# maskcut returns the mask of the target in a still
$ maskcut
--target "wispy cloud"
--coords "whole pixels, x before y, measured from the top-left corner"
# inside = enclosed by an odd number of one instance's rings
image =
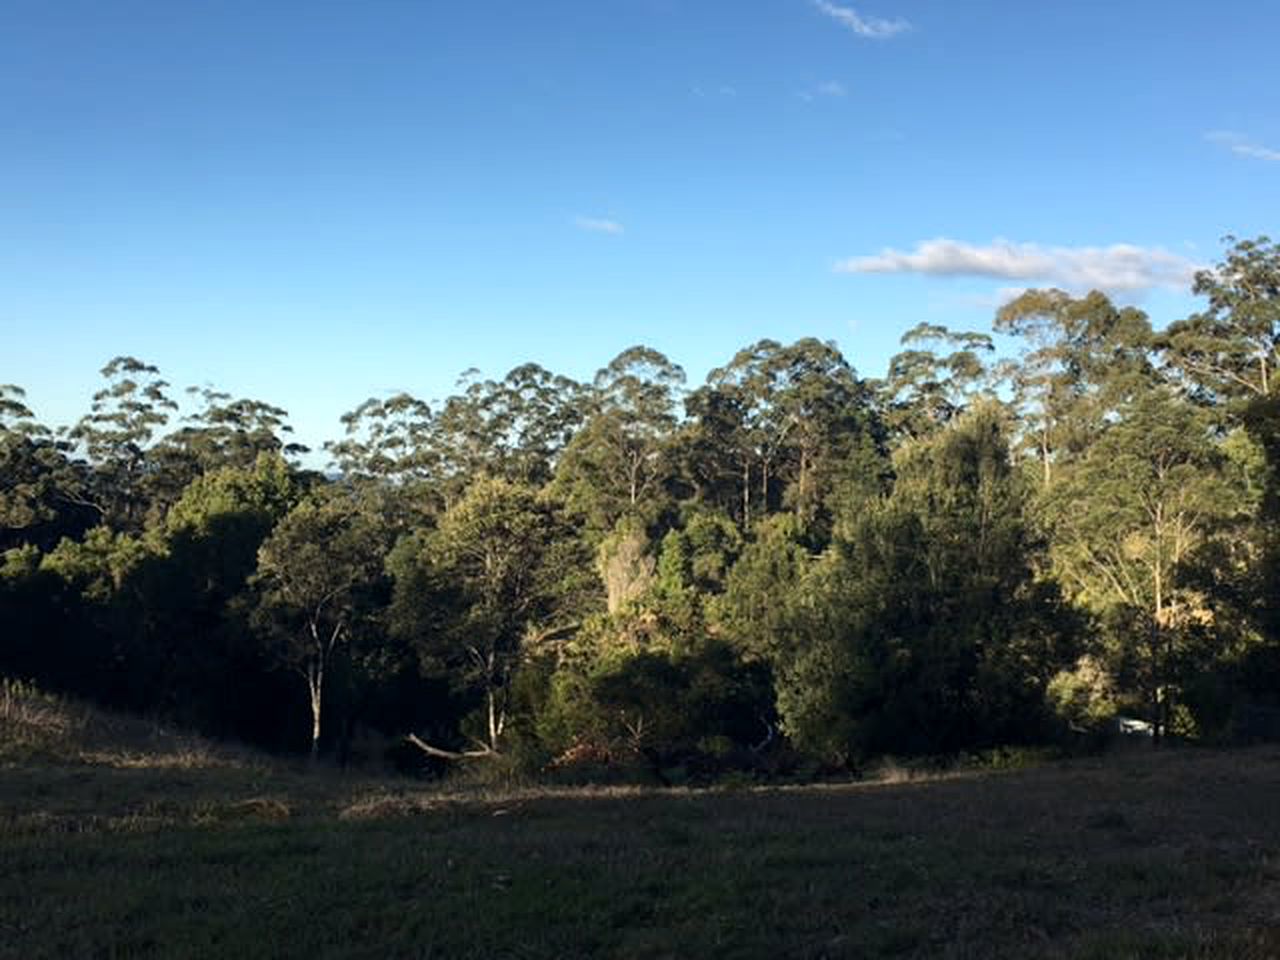
[[[839,81],[829,80],[805,89],[798,93],[799,98],[806,101],[812,101],[818,98],[841,98],[846,96],[847,90]]]
[[[872,39],[888,39],[911,29],[911,24],[903,18],[887,19],[874,16],[864,16],[851,7],[844,7],[825,0],[813,0],[814,6],[824,14],[862,37]]]
[[[1200,265],[1182,256],[1161,249],[1119,244],[1103,247],[1046,247],[1029,243],[1015,244],[1001,239],[983,247],[943,238],[921,242],[911,253],[888,248],[873,256],[854,257],[836,263],[834,270],[843,273],[907,273],[952,277],[979,277],[1057,285],[1073,291],[1096,289],[1112,292],[1140,292],[1159,287],[1185,289]]]
[[[624,233],[625,227],[615,220],[595,217],[578,216],[573,219],[574,226],[584,231],[616,235]]]
[[[736,88],[727,84],[722,84],[718,86],[710,87],[696,85],[691,88],[691,93],[696,97],[700,99],[723,98],[731,98],[736,97],[738,92]]]
[[[1205,140],[1221,145],[1236,155],[1273,162],[1280,162],[1280,150],[1260,145],[1241,133],[1230,131],[1219,130],[1206,133]]]

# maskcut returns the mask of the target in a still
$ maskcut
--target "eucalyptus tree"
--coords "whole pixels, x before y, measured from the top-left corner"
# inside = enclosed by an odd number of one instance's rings
[[[200,398],[203,408],[185,418],[187,425],[165,436],[164,445],[185,450],[202,472],[229,466],[251,468],[261,454],[280,454],[291,457],[309,452],[307,447],[288,439],[293,430],[288,421],[288,410],[267,403],[247,398],[233,398],[231,394],[208,387],[189,387],[187,395]]]
[[[326,677],[336,658],[347,651],[358,631],[367,627],[375,609],[374,592],[383,577],[383,558],[388,548],[385,531],[355,492],[340,488],[325,488],[312,493],[283,517],[259,550],[257,572],[253,579],[257,597],[252,619],[277,664],[301,677],[306,683],[311,718],[310,755],[314,762],[320,747]]]
[[[147,491],[151,504],[151,519],[158,523],[167,509],[181,497],[186,487],[201,475],[227,467],[252,469],[261,454],[294,457],[309,452],[307,446],[288,440],[292,431],[286,410],[264,402],[245,398],[233,399],[230,394],[208,387],[189,387],[186,392],[190,397],[198,397],[202,405],[197,411],[183,418],[183,425],[163,436],[147,450]]]
[[[27,436],[47,435],[50,431],[37,422],[34,414],[26,404],[26,391],[16,384],[0,384],[0,431]]]
[[[726,366],[714,369],[708,375],[707,384],[728,401],[726,412],[736,415],[738,421],[727,434],[742,465],[742,490],[743,516],[749,520],[752,512],[761,517],[777,507],[779,500],[776,476],[777,466],[793,424],[776,410],[772,402],[779,356],[784,348],[779,342],[765,339],[738,351]],[[757,492],[754,506],[751,492],[753,484]]]
[[[672,439],[677,423],[677,403],[686,378],[683,369],[654,349],[637,345],[622,352],[596,374],[586,406],[586,420],[565,449],[558,465],[556,481],[571,511],[583,516],[596,536],[604,536],[622,516],[638,516],[649,524],[663,508],[666,486],[673,476]]]
[[[1249,241],[1226,237],[1232,244],[1223,262],[1210,269],[1199,271],[1194,278],[1193,293],[1208,298],[1208,308],[1170,326],[1159,339],[1168,362],[1210,397],[1229,402],[1270,398],[1280,393],[1280,253],[1280,245],[1263,236]]]
[[[1001,308],[996,315],[995,331],[1021,338],[1025,345],[1018,360],[1005,365],[1003,372],[1013,387],[1014,402],[1023,418],[1023,441],[1040,465],[1043,487],[1052,484],[1056,468],[1082,453],[1102,429],[1111,410],[1140,392],[1150,388],[1157,379],[1152,354],[1154,340],[1147,314],[1133,307],[1118,307],[1098,290],[1078,298],[1059,290],[1029,290]]]
[[[917,438],[928,435],[963,412],[986,384],[988,377],[988,357],[995,349],[990,335],[972,332],[952,332],[946,326],[922,323],[903,334],[900,342],[906,349],[890,358],[886,379],[879,384],[883,414],[889,433],[906,438]],[[940,349],[951,348],[949,353],[941,354]]]
[[[583,386],[570,378],[554,374],[533,362],[512,368],[500,382],[485,384],[484,408],[495,436],[494,458],[497,466],[491,472],[513,482],[540,486],[550,481],[561,454],[581,424],[585,414]]]
[[[1222,565],[1218,575],[1223,600],[1245,614],[1273,645],[1280,641],[1280,487],[1280,382],[1276,378],[1280,357],[1280,245],[1264,236],[1249,240],[1226,239],[1231,245],[1221,263],[1196,274],[1192,292],[1207,298],[1206,309],[1170,325],[1159,340],[1167,362],[1198,401],[1209,404],[1232,428],[1243,429],[1266,458],[1265,486],[1250,537],[1241,537],[1238,545],[1247,555],[1244,578],[1239,574],[1240,562]]]
[[[25,392],[17,385],[0,385],[0,551],[24,543],[32,543],[48,548],[62,536],[80,533],[96,520],[96,511],[90,511],[75,501],[83,501],[87,478],[84,466],[70,457],[67,443],[54,438],[50,430],[38,421],[25,402]]]
[[[675,439],[673,453],[682,480],[695,502],[722,510],[735,519],[742,530],[750,529],[758,508],[754,500],[753,469],[756,464],[756,450],[747,423],[748,400],[738,384],[731,382],[717,384],[709,382],[689,393],[685,400],[685,420]]]
[[[332,462],[346,478],[383,480],[402,485],[430,479],[435,475],[435,458],[431,446],[433,415],[428,404],[405,391],[384,399],[370,398],[341,417],[345,435],[343,440],[327,442],[325,448],[332,458]]]
[[[849,439],[867,433],[871,394],[833,344],[807,338],[786,347],[774,340],[762,340],[738,352],[727,365],[712,370],[694,408],[702,428],[723,442],[722,456],[734,464],[744,525],[786,505],[811,519],[827,492],[823,477],[847,450]]]
[[[574,628],[584,612],[576,593],[575,578],[588,564],[583,548],[558,506],[533,488],[498,478],[474,480],[462,498],[443,513],[436,528],[402,540],[388,562],[395,581],[390,618],[392,633],[415,648],[427,669],[453,670],[459,683],[480,700],[479,730],[471,729],[474,747],[466,753],[497,754],[509,725],[511,683],[523,659],[541,644]],[[463,755],[415,737],[411,740],[432,755],[451,757]]]
[[[1213,623],[1212,603],[1183,577],[1184,568],[1195,552],[1224,530],[1245,505],[1244,493],[1229,482],[1211,416],[1168,387],[1141,393],[1117,409],[1115,417],[1042,501],[1042,514],[1053,541],[1054,567],[1070,595],[1099,614],[1109,626],[1104,653],[1118,682],[1144,705],[1158,737],[1167,731],[1194,652],[1190,647]]]
[[[128,531],[140,531],[147,510],[148,450],[157,430],[166,424],[179,405],[168,395],[169,384],[159,376],[159,369],[130,356],[118,356],[103,367],[100,374],[108,380],[108,385],[94,394],[90,413],[80,419],[67,433],[69,439],[82,445],[95,471],[94,493],[91,499],[106,522]]]
[[[37,423],[33,413],[25,404],[25,391],[15,385],[0,385],[0,532],[20,531],[45,519],[45,497],[42,489],[46,476],[35,454],[38,440],[49,432]],[[7,545],[4,540],[0,540],[0,548]]]
[[[561,451],[582,419],[580,384],[531,363],[512,368],[501,381],[481,379],[478,370],[465,370],[458,382],[460,391],[446,398],[434,411],[428,404],[404,392],[384,400],[372,398],[342,418],[347,433],[343,440],[325,445],[346,477],[384,479],[406,488],[428,482],[446,506],[459,500],[469,483],[480,477],[502,477],[512,481],[540,485],[549,481]]]

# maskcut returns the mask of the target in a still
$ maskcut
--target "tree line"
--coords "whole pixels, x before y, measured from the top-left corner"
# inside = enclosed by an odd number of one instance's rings
[[[1157,331],[1142,311],[1094,293],[1029,290],[998,310],[990,334],[922,324],[907,332],[883,379],[864,379],[830,341],[755,342],[692,387],[679,366],[651,347],[631,347],[582,383],[529,363],[494,381],[468,371],[455,394],[434,405],[408,394],[370,399],[342,418],[342,437],[325,445],[329,471],[305,469],[282,408],[204,388],[179,402],[157,368],[131,356],[112,359],[87,414],[59,430],[38,421],[19,386],[0,386],[0,673],[277,750],[349,755],[361,731],[381,731],[410,767],[482,758],[534,771],[769,772],[804,763],[848,768],[880,754],[940,755],[1004,745],[1070,743],[1099,734],[1119,715],[1144,720],[1154,739],[1274,736],[1280,711],[1280,382],[1280,246],[1263,237],[1229,241],[1222,262],[1194,277],[1203,310]]]

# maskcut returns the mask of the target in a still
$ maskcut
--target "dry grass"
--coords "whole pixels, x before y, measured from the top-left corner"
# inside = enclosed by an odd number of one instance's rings
[[[81,751],[72,762],[9,763],[0,780],[0,957],[284,957],[910,957],[1108,960],[1115,958],[1280,958],[1280,749],[1232,752],[1187,751],[1063,763],[1004,773],[956,772],[936,777],[888,764],[876,782],[705,791],[626,788],[443,789],[252,764],[93,766]],[[66,736],[65,717],[29,703],[25,726],[44,723]]]
[[[234,748],[133,716],[106,711],[69,698],[48,694],[22,682],[0,677],[0,764],[50,762],[131,769],[190,769],[245,766],[264,763],[251,750]]]

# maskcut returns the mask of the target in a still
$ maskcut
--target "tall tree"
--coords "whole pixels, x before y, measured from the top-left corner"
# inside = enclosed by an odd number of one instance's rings
[[[408,393],[402,392],[382,400],[372,397],[341,417],[345,432],[344,440],[325,443],[325,448],[333,458],[332,462],[348,479],[379,479],[402,485],[431,478],[435,473],[435,459],[430,447],[433,414],[429,405]]]
[[[1243,498],[1224,479],[1222,454],[1213,441],[1213,423],[1206,413],[1167,388],[1143,393],[1120,408],[1116,417],[1043,502],[1043,516],[1053,537],[1055,566],[1071,595],[1099,613],[1110,626],[1105,654],[1122,687],[1138,695],[1158,736],[1168,730],[1184,674],[1186,645],[1209,615],[1204,599],[1181,578],[1183,564],[1239,507]]]
[[[486,383],[482,402],[495,442],[493,474],[515,482],[539,486],[548,482],[563,450],[581,424],[585,411],[583,407],[584,387],[570,378],[554,374],[531,362],[514,368],[499,383]]]
[[[684,371],[658,351],[638,345],[624,351],[596,374],[587,419],[565,451],[558,470],[557,482],[571,511],[584,516],[597,537],[606,534],[622,516],[634,515],[649,523],[661,508],[665,484],[673,472],[670,457],[671,440],[676,424],[676,404],[685,379]]]
[[[309,452],[307,447],[288,439],[293,430],[288,421],[288,410],[263,402],[247,398],[233,398],[231,394],[208,387],[189,387],[187,394],[200,399],[203,408],[185,418],[186,425],[165,437],[164,446],[185,452],[202,472],[229,466],[251,468],[261,454],[280,454],[291,457]]]
[[[306,683],[311,715],[310,755],[314,761],[318,756],[322,732],[322,714],[326,675],[335,657],[344,650],[369,614],[368,597],[381,577],[387,544],[380,526],[357,497],[341,489],[319,491],[297,505],[283,518],[260,549],[255,583],[258,593],[254,619],[280,665],[300,675]]]
[[[907,348],[890,359],[887,377],[880,386],[887,428],[892,432],[911,439],[926,436],[962,413],[987,378],[987,356],[995,350],[990,335],[970,332],[953,332],[944,326],[922,323],[903,334],[900,343]],[[951,351],[943,356],[938,350],[951,347]]]
[[[1153,340],[1149,320],[1143,312],[1132,307],[1118,307],[1096,290],[1079,299],[1059,290],[1029,290],[997,311],[995,331],[1022,338],[1026,344],[1018,361],[1004,366],[1024,425],[1024,444],[1040,463],[1043,486],[1050,486],[1057,466],[1070,461],[1088,447],[1104,425],[1109,411],[1136,393],[1149,388],[1155,378],[1151,354]]]
[[[498,753],[508,726],[511,682],[528,648],[571,628],[583,612],[562,601],[573,594],[573,576],[586,565],[579,543],[556,505],[529,487],[497,478],[474,481],[463,498],[444,513],[437,528],[401,542],[391,562],[396,581],[391,617],[395,634],[416,645],[424,661],[444,664],[458,670],[481,700],[481,729],[475,739],[479,753]],[[454,756],[450,751],[414,740],[431,754]]]
[[[994,405],[979,406],[927,440],[904,446],[895,460],[897,480],[890,498],[868,503],[836,527],[843,532],[836,545],[807,569],[793,592],[789,631],[798,641],[775,652],[779,710],[786,732],[803,748],[842,762],[881,752],[940,753],[1033,737],[1041,727],[1045,688],[1071,654],[1070,623],[1051,585],[1040,583],[1033,568],[1036,547],[1025,518],[1026,495],[1020,476],[1010,463],[1002,415]]]
[[[26,404],[24,390],[14,385],[0,385],[0,551],[26,543],[32,543],[48,549],[63,535],[79,535],[97,520],[96,510],[88,509],[85,499],[87,472],[83,463],[71,459],[67,442],[54,439],[48,428],[38,422]]]
[[[787,505],[807,523],[815,518],[831,491],[833,476],[859,446],[879,444],[878,427],[871,411],[871,393],[833,344],[807,338],[788,346],[766,339],[738,352],[729,364],[708,374],[708,384],[730,401],[727,411],[741,419],[728,435],[742,464],[744,514],[752,500],[747,481],[754,479],[758,492],[751,510],[757,517]],[[745,454],[749,449],[755,463],[748,462]]]
[[[82,444],[96,472],[94,500],[106,521],[122,529],[136,532],[141,529],[148,505],[146,488],[148,479],[147,451],[157,429],[164,426],[178,406],[167,393],[169,384],[161,378],[156,367],[129,356],[114,357],[100,372],[108,381],[108,386],[94,394],[90,413],[82,418],[67,434],[70,439]]]
[[[1244,428],[1266,458],[1265,488],[1250,539],[1258,557],[1249,564],[1252,587],[1237,602],[1273,647],[1280,646],[1280,531],[1280,387],[1277,380],[1277,364],[1280,360],[1280,245],[1263,236],[1248,241],[1227,237],[1231,245],[1222,263],[1196,274],[1193,291],[1209,300],[1206,309],[1169,326],[1160,340],[1166,359],[1199,401],[1206,402],[1231,425]]]
[[[1196,273],[1192,292],[1208,298],[1208,308],[1170,326],[1159,340],[1169,362],[1205,392],[1222,400],[1248,400],[1271,397],[1280,391],[1277,370],[1280,365],[1280,245],[1263,236],[1253,240],[1226,239],[1232,244],[1222,264]]]

